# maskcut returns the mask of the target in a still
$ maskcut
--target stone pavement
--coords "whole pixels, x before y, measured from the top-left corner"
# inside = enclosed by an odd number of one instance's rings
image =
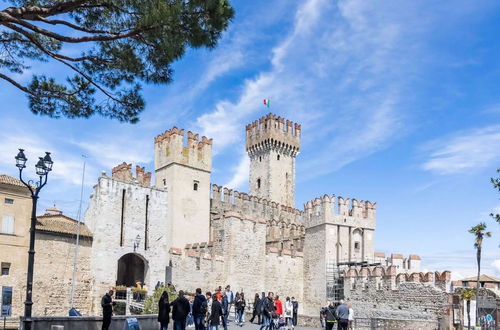
[[[234,322],[230,322],[228,328],[228,330],[235,330],[239,329],[244,330],[259,330],[260,326],[256,324],[252,324],[247,321],[242,327],[238,326],[236,326]],[[295,327],[296,330],[317,330],[322,328],[299,327]],[[195,328],[186,328],[186,330],[194,329]],[[223,327],[219,327],[219,330],[223,330]]]

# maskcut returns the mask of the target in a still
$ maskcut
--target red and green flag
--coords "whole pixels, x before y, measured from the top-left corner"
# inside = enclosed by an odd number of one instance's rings
[[[268,109],[270,106],[270,100],[268,99],[265,99],[264,98],[263,103]]]

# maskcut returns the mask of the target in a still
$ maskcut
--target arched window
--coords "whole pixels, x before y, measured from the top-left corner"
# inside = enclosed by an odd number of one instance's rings
[[[193,184],[193,190],[196,191],[198,190],[199,182],[198,181],[194,181]]]
[[[261,178],[257,179],[257,188],[260,189],[261,185],[261,179],[259,179]]]
[[[262,160],[262,157],[260,155],[259,157],[259,162],[263,161]]]
[[[280,155],[278,153],[277,158],[278,162],[280,159]]]

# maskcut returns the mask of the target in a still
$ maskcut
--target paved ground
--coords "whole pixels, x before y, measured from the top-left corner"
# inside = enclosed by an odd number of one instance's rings
[[[242,327],[238,326],[236,326],[234,322],[230,322],[228,328],[228,330],[230,329],[233,330],[239,329],[244,330],[259,330],[260,326],[256,324],[251,324],[247,321]],[[301,327],[297,327],[294,329],[301,330],[317,330],[322,328],[311,328]],[[219,330],[223,330],[223,328],[219,326]],[[194,329],[195,328],[188,328],[186,330]]]

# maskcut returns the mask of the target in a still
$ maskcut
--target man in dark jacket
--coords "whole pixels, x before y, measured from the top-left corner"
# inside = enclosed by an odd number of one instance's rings
[[[207,313],[207,301],[204,295],[202,295],[202,291],[201,288],[197,288],[196,291],[196,296],[195,296],[192,308],[192,312],[194,319],[195,326],[195,330],[203,330],[204,328],[204,320]]]
[[[214,294],[212,298],[212,304],[211,311],[209,319],[209,329],[212,330],[218,330],[219,324],[220,326],[221,320],[224,322],[223,316],[223,312],[221,303],[217,300],[217,295]]]
[[[336,322],[336,313],[335,306],[330,301],[330,304],[324,309],[325,321],[325,329],[328,330],[332,330]]]
[[[109,290],[109,292],[104,295],[101,300],[101,304],[103,311],[103,319],[102,330],[108,330],[110,326],[113,310],[114,301],[113,303],[112,298],[114,292],[113,290]]]
[[[174,300],[171,304],[172,308],[172,318],[174,321],[174,330],[185,330],[187,316],[190,311],[190,305],[188,300],[184,296],[184,292],[180,289],[178,296],[178,298]]]
[[[297,326],[298,312],[299,305],[297,299],[296,301],[294,297],[291,298],[292,302],[293,310],[293,314],[292,321],[293,327],[295,327]]]
[[[274,294],[271,292],[269,292],[267,297],[263,300],[261,308],[263,320],[260,329],[261,330],[265,328],[267,330],[271,327],[272,321],[272,315],[274,312],[274,307],[273,298]]]

